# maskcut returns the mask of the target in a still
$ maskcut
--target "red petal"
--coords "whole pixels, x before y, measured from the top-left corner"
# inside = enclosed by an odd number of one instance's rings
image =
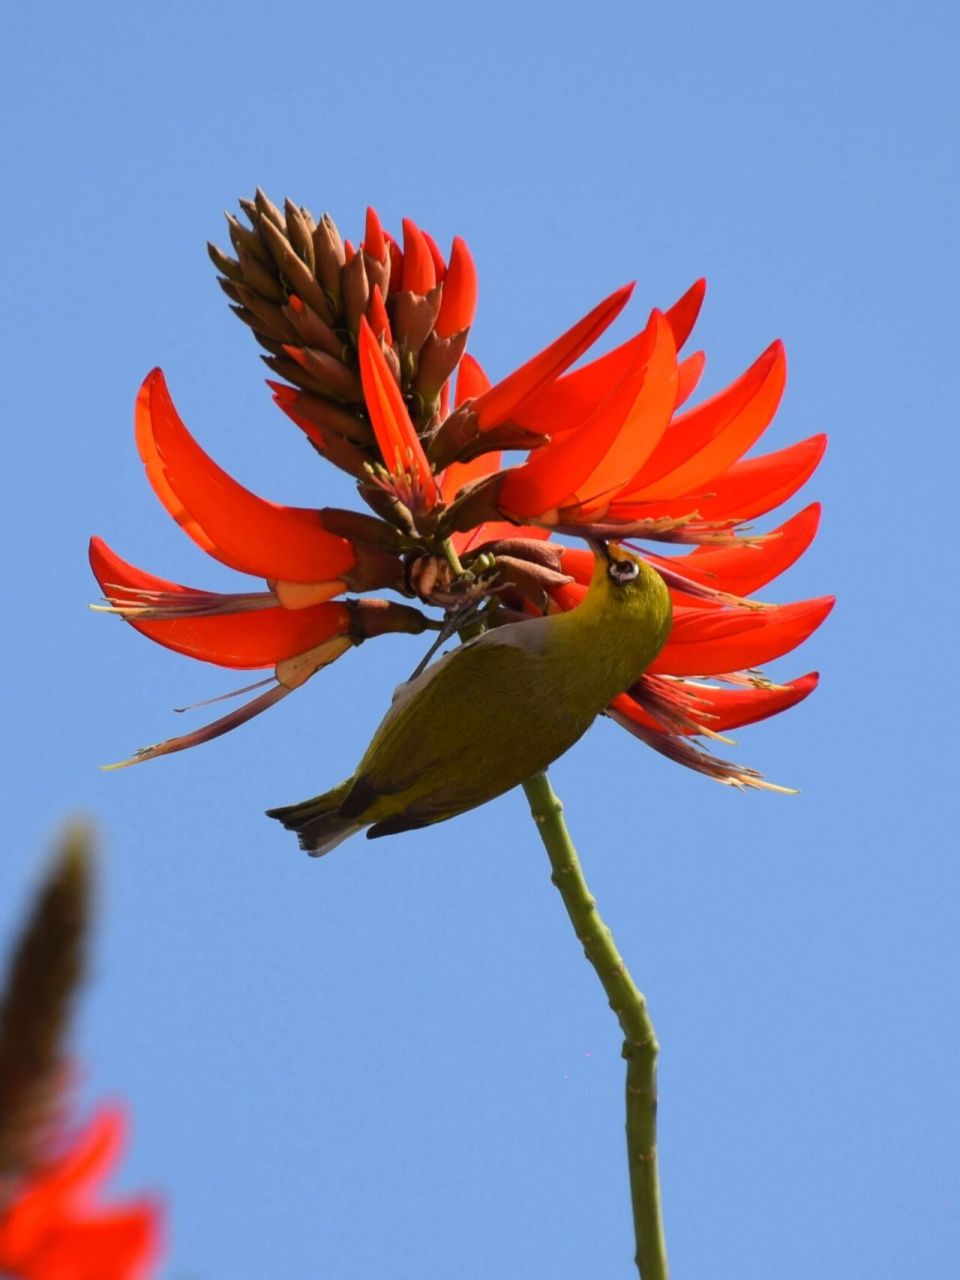
[[[94,1213],[86,1209],[84,1218],[65,1218],[59,1213],[54,1221],[48,1223],[42,1237],[30,1253],[30,1271],[16,1273],[33,1277],[67,1277],[71,1280],[136,1280],[147,1276],[156,1260],[159,1242],[158,1209],[152,1203],[145,1201],[122,1209]]]
[[[367,253],[381,263],[386,260],[386,245],[382,225],[375,209],[368,206],[366,213],[365,238],[362,246]]]
[[[622,478],[654,451],[669,423],[677,396],[677,368],[676,349],[671,329],[660,312],[654,312],[651,320],[653,346],[646,364],[641,385],[622,424],[591,473],[576,489],[576,499],[585,504],[602,495],[608,495],[622,483]]]
[[[125,619],[134,629],[175,652],[231,669],[254,669],[274,666],[277,662],[303,653],[336,634],[347,632],[350,616],[343,602],[329,602],[294,611],[278,607],[239,612],[163,619]],[[124,561],[102,539],[92,538],[89,551],[91,566],[105,596],[118,605],[129,603],[131,595],[148,590],[183,595],[197,594],[208,601],[211,594],[156,577]]]
[[[466,463],[450,463],[439,479],[441,494],[444,502],[450,503],[461,488],[472,481],[499,470],[502,456],[500,451],[481,455]]]
[[[479,400],[476,409],[481,431],[509,420],[513,421],[526,400],[545,384],[558,376],[586,350],[614,320],[626,304],[633,290],[632,284],[616,291],[553,343],[497,384]]]
[[[390,258],[390,266],[388,294],[396,292],[401,288],[403,269],[403,254],[399,245],[389,232],[384,231],[384,236]]]
[[[490,381],[480,364],[468,352],[461,359],[458,369],[455,401],[455,405],[459,407],[465,400],[477,398],[490,388]]]
[[[523,405],[511,414],[511,420],[532,430],[539,431],[554,437],[577,426],[596,409],[614,386],[623,379],[632,360],[629,341],[584,366],[547,385],[524,401]],[[696,387],[703,370],[705,358],[701,351],[680,364],[680,384],[678,388],[677,407],[685,401]],[[665,316],[672,329],[671,315],[676,324],[674,337],[678,350],[688,331],[681,326],[679,308],[696,300],[698,310],[706,283],[700,280]],[[677,339],[677,333],[683,334],[683,339]]]
[[[176,413],[159,368],[147,377],[137,397],[135,418],[137,446],[156,494],[181,526],[205,551],[234,569],[261,577],[310,582],[336,579],[356,563],[355,551],[350,542],[320,529],[315,510],[277,505],[260,498],[234,481],[197,445]]]
[[[680,408],[690,397],[698,385],[703,373],[706,361],[705,352],[699,351],[686,358],[679,364],[677,397],[676,408]]]
[[[814,503],[798,513],[770,534],[759,544],[746,543],[728,547],[701,547],[686,556],[670,558],[663,562],[693,581],[744,598],[769,583],[791,566],[810,545],[817,531],[820,517],[820,504]],[[660,557],[648,553],[647,557],[655,566],[662,562]]]
[[[671,330],[660,312],[654,312],[646,329],[631,341],[631,366],[619,385],[614,386],[602,404],[580,427],[534,452],[525,464],[507,472],[498,498],[503,511],[510,514],[540,516],[576,499],[589,500],[617,488],[638,457],[654,448],[668,421],[676,395],[676,360]]]
[[[422,232],[411,219],[404,219],[402,224],[404,238],[401,289],[424,295],[436,286],[436,270],[432,254]]]
[[[706,290],[706,279],[700,278],[687,291],[666,313],[666,318],[673,332],[677,351],[681,349],[692,331],[701,309]]]
[[[626,375],[633,361],[636,341],[640,334],[602,356],[555,381],[549,382],[533,395],[527,398],[519,409],[510,415],[512,421],[531,430],[549,434],[553,439],[579,426],[593,413]]]
[[[813,672],[781,685],[743,689],[731,689],[682,681],[676,682],[679,688],[695,697],[697,701],[689,713],[696,719],[702,719],[705,729],[718,733],[756,723],[790,708],[803,700],[817,687],[820,674]],[[617,696],[610,706],[633,721],[653,730],[664,732],[664,726],[627,693]]]
[[[659,673],[686,676],[707,676],[756,667],[776,659],[801,644],[822,623],[833,607],[832,596],[780,606],[761,611],[742,609],[676,609],[670,637],[648,670],[651,675]]]
[[[698,489],[736,462],[756,441],[770,423],[780,402],[786,380],[786,362],[782,344],[777,341],[731,386],[676,420],[665,434],[661,443],[621,496],[628,501],[656,501],[672,498]]]
[[[420,231],[430,252],[433,261],[437,283],[444,283],[447,272],[447,265],[439,248],[433,237],[427,231]]]
[[[444,281],[441,305],[434,328],[439,337],[450,337],[469,327],[473,321],[478,297],[478,280],[475,264],[466,243],[459,237],[454,237],[452,247],[449,267]]]
[[[707,492],[682,495],[668,502],[635,503],[618,501],[611,505],[610,518],[620,520],[675,518],[698,512],[703,521],[742,522],[766,513],[789,499],[806,481],[816,468],[826,448],[827,436],[818,435],[779,451],[739,462],[711,482]]]
[[[373,288],[369,308],[369,322],[377,339],[384,339],[392,345],[393,340],[389,319],[379,285],[375,284]]]
[[[403,400],[401,391],[365,318],[361,318],[359,340],[359,357],[364,396],[381,453],[388,471],[413,472],[417,477],[428,509],[436,505],[439,496],[435,480]]]
[[[510,522],[499,522],[494,521],[483,523],[468,531],[452,534],[452,542],[459,556],[486,543],[507,539],[524,538],[534,540],[545,540],[549,535],[548,531],[540,527],[518,525]]]
[[[596,563],[596,558],[591,551],[578,547],[573,548],[564,546],[561,550],[561,571],[574,577],[577,583],[588,585],[592,579],[593,573]]]
[[[708,717],[704,723],[711,730],[721,732],[761,721],[790,708],[806,698],[817,686],[820,674],[813,672],[780,686],[737,689],[697,686],[694,691]]]
[[[118,1108],[110,1107],[99,1110],[76,1137],[70,1148],[42,1175],[40,1181],[46,1193],[64,1194],[71,1189],[85,1188],[93,1189],[106,1178],[122,1147],[126,1126],[124,1112]]]

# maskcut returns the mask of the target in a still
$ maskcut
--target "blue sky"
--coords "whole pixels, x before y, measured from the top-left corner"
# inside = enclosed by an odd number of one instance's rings
[[[160,363],[187,424],[228,471],[263,495],[308,506],[350,501],[349,489],[306,455],[269,400],[252,343],[226,310],[203,246],[226,238],[221,213],[256,186],[330,213],[356,238],[369,202],[393,228],[408,214],[444,242],[463,234],[479,263],[482,299],[470,346],[496,376],[509,370],[627,278],[638,295],[618,335],[705,273],[710,291],[698,332],[716,390],[780,335],[791,363],[787,395],[764,448],[829,430],[832,448],[792,510],[817,497],[825,519],[813,549],[777,585],[780,600],[836,592],[840,604],[824,628],[776,672],[823,671],[819,693],[793,712],[739,733],[739,758],[802,790],[800,797],[740,796],[670,765],[604,722],[552,770],[594,890],[649,1001],[661,1041],[661,1145],[668,1240],[675,1273],[772,1280],[953,1275],[960,1243],[955,788],[955,566],[957,194],[956,12],[946,4],[556,4],[539,16],[502,3],[261,7],[238,3],[36,5],[7,13],[1,91],[16,125],[6,158],[3,406],[6,855],[0,867],[0,926],[9,934],[63,815],[92,813],[103,838],[101,918],[93,977],[77,1022],[84,1099],[126,1097],[136,1123],[120,1186],[157,1188],[170,1204],[169,1276],[409,1278],[630,1275],[631,1238],[621,1141],[622,1067],[615,1025],[568,929],[520,794],[434,829],[308,861],[261,810],[311,794],[349,772],[420,644],[398,638],[359,650],[257,723],[199,751],[108,776],[95,767],[181,728],[169,708],[230,689],[230,675],[165,652],[84,607],[97,593],[84,561],[94,531],[139,565],[177,580],[225,588],[232,578],[185,540],[150,494],[131,439],[132,399],[145,372]]]

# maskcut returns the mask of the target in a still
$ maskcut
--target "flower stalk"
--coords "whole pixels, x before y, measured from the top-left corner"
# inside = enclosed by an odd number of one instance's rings
[[[551,882],[556,886],[586,956],[598,976],[624,1035],[622,1054],[626,1061],[626,1132],[636,1249],[635,1262],[642,1280],[667,1280],[668,1270],[661,1211],[656,1134],[657,1097],[656,1066],[659,1047],[643,994],[636,987],[590,892],[563,817],[563,808],[544,771],[524,783],[524,791],[552,868]]]

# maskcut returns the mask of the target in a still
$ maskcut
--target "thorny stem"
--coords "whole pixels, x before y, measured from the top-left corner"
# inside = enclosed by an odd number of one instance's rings
[[[544,771],[524,784],[525,794],[552,867],[552,881],[557,888],[586,956],[597,974],[625,1037],[622,1053],[627,1062],[626,1085],[626,1129],[632,1205],[636,1245],[636,1263],[642,1280],[667,1280],[668,1270],[661,1214],[656,1141],[657,1086],[656,1064],[659,1048],[644,997],[634,983],[614,943],[611,932],[600,917],[563,818],[562,807]]]

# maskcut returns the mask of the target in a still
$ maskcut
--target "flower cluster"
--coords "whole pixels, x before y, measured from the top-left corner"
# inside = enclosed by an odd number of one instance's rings
[[[611,704],[607,714],[657,751],[728,784],[766,787],[757,772],[717,759],[701,741],[780,712],[815,688],[815,673],[778,685],[756,670],[801,644],[828,615],[832,598],[773,606],[746,599],[791,565],[815,537],[820,509],[812,504],[766,535],[743,527],[791,498],[816,468],[827,441],[820,435],[779,451],[745,458],[777,412],[787,376],[783,347],[775,342],[729,387],[689,408],[704,366],[703,352],[681,356],[704,299],[702,280],[612,351],[574,367],[625,307],[633,286],[618,289],[541,352],[493,386],[466,347],[477,299],[476,270],[465,242],[456,237],[447,260],[427,233],[406,219],[400,244],[368,209],[363,241],[354,249],[326,215],[318,221],[288,200],[282,212],[259,192],[242,204],[249,226],[229,217],[234,258],[210,246],[223,288],[284,382],[270,381],[275,401],[326,461],[352,474],[369,512],[278,506],[236,484],[202,449],[179,419],[159,369],[148,375],[136,402],[136,439],[149,481],[169,513],[204,551],[234,569],[265,581],[266,589],[217,594],[166,581],[128,565],[98,538],[91,542],[91,562],[110,609],[160,645],[228,668],[273,668],[264,693],[209,726],[138,752],[128,764],[208,741],[265,709],[360,642],[390,632],[440,631],[443,638],[481,617],[488,627],[577,606],[589,581],[593,555],[554,538],[636,539],[694,547],[684,555],[643,553],[665,578],[674,602],[671,637],[646,675]],[[415,603],[369,596],[384,589]],[[508,464],[503,453],[521,450],[526,455]]]

